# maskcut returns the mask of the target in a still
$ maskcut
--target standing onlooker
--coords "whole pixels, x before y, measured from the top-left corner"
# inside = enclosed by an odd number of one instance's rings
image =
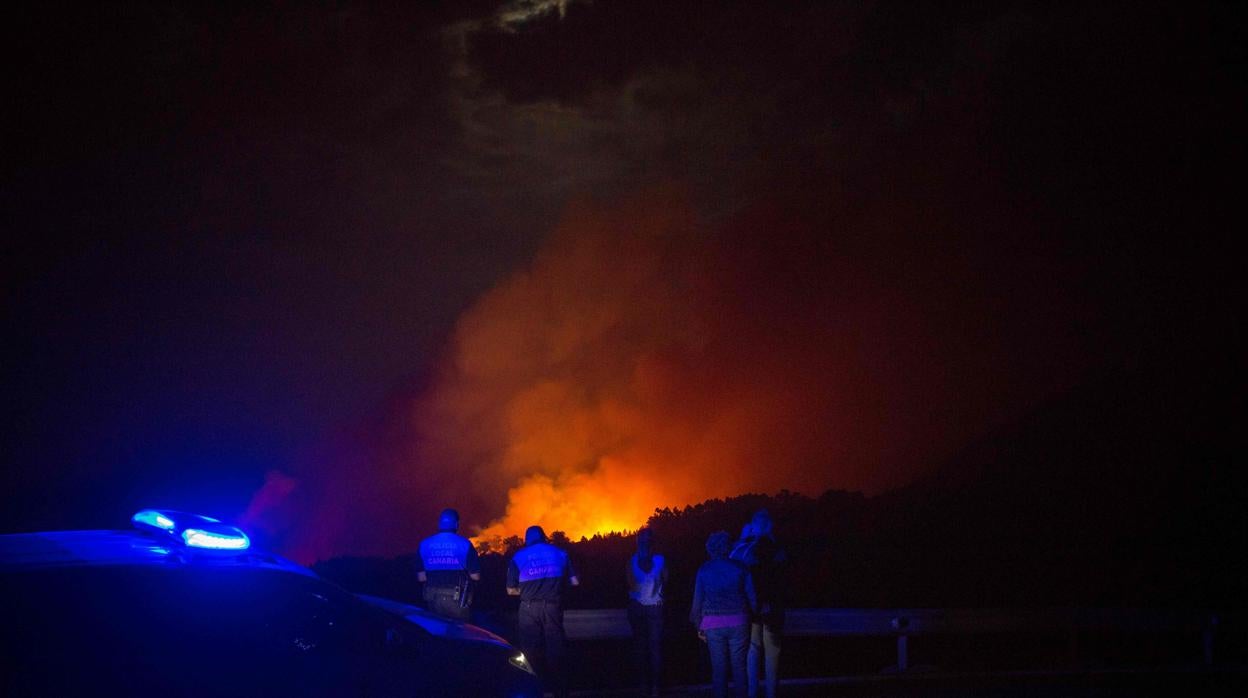
[[[566,639],[563,624],[562,595],[565,583],[575,587],[580,583],[567,554],[559,548],[548,543],[543,529],[539,526],[530,526],[526,531],[524,547],[515,553],[507,571],[507,594],[520,596],[518,623],[520,648],[533,662],[539,673],[550,685],[556,696],[567,696],[568,685],[564,662]]]
[[[466,621],[471,619],[469,581],[480,581],[480,563],[476,550],[468,539],[457,534],[459,516],[457,510],[448,508],[441,512],[438,523],[439,532],[421,541],[416,560],[418,581],[424,583],[423,596],[430,611],[437,614]]]
[[[661,675],[663,616],[663,588],[667,580],[668,572],[664,557],[653,553],[651,528],[643,527],[637,533],[637,552],[630,558],[626,570],[626,578],[629,592],[628,617],[633,635],[635,657],[643,695],[655,696],[659,694]]]
[[[778,669],[785,613],[784,584],[784,568],[788,556],[776,542],[773,532],[773,523],[767,511],[761,509],[744,528],[741,539],[734,548],[730,557],[749,566],[754,580],[758,603],[756,616],[752,619],[748,657],[749,698],[757,696],[760,662],[765,666],[764,683],[767,698],[775,698],[778,686]]]
[[[738,696],[746,696],[746,663],[750,616],[756,605],[754,585],[748,568],[742,563],[728,558],[732,541],[728,533],[720,531],[709,536],[706,547],[710,559],[701,566],[697,574],[690,618],[707,644],[709,649],[715,695],[719,698],[726,696],[728,667],[731,663],[734,688]]]

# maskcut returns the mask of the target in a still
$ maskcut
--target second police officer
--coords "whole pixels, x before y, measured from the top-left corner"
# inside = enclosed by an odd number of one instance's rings
[[[508,594],[521,596],[518,617],[518,632],[521,650],[532,659],[539,672],[558,696],[568,695],[568,685],[564,661],[566,642],[563,624],[562,596],[565,585],[578,586],[579,581],[566,552],[548,542],[541,526],[530,526],[525,533],[525,546],[516,552],[508,567],[506,584]]]
[[[423,595],[429,610],[440,615],[466,621],[471,620],[471,591],[470,582],[480,581],[480,562],[475,548],[468,539],[458,534],[459,516],[457,510],[448,508],[442,511],[438,520],[438,533],[420,542],[417,558],[417,579],[425,584]]]

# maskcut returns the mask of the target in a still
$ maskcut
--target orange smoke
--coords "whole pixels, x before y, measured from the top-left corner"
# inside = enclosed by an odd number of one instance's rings
[[[610,204],[574,204],[531,264],[496,285],[461,316],[442,358],[417,392],[396,398],[375,421],[341,430],[284,476],[270,476],[247,516],[281,550],[305,562],[340,554],[409,553],[447,505],[460,509],[466,530],[490,546],[535,524],[573,537],[638,528],[659,508],[695,504],[712,498],[785,489],[814,495],[830,488],[878,492],[904,483],[1039,394],[1037,378],[1052,386],[1072,368],[1050,328],[1058,313],[1014,313],[983,285],[983,265],[931,206],[830,204],[820,195],[748,208],[720,221],[700,221],[686,196],[662,189]],[[1040,295],[1047,300],[1061,295],[1056,287]]]
[[[472,491],[486,494],[479,509],[501,513],[480,528],[477,539],[489,544],[535,524],[576,537],[639,528],[656,509],[751,491],[818,491],[830,487],[877,489],[896,482],[909,452],[904,439],[886,445],[888,384],[922,385],[924,379],[890,357],[889,333],[905,335],[907,349],[922,337],[914,328],[894,332],[892,325],[910,322],[904,302],[856,276],[823,241],[826,231],[791,223],[772,213],[756,212],[714,229],[699,223],[684,196],[654,191],[617,206],[574,205],[533,265],[493,289],[462,317],[438,379],[416,408],[420,462],[459,473]]]

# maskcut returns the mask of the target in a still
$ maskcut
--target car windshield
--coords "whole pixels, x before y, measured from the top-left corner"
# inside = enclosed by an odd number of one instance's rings
[[[422,640],[423,630],[364,602],[321,580],[289,572],[260,568],[191,565],[158,566],[64,567],[0,575],[0,592],[12,610],[3,626],[4,643],[21,688],[45,694],[49,687],[171,688],[216,685],[235,693],[270,682],[273,690],[307,692],[287,683],[291,676],[328,686],[336,673],[351,673],[350,663]]]

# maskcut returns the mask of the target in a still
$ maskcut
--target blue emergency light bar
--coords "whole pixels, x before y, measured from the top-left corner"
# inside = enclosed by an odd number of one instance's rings
[[[175,522],[166,515],[158,511],[149,509],[138,511],[132,518],[132,522],[137,526],[141,526],[153,527],[165,531],[173,531],[176,526]]]
[[[218,531],[211,531],[200,529],[186,529],[182,534],[183,541],[189,547],[226,550],[245,550],[251,545],[247,536],[239,529],[232,527],[226,528],[233,528],[232,532],[222,533]]]
[[[224,524],[216,519],[200,515],[167,510],[143,509],[132,516],[132,523],[138,528],[172,536],[187,547],[208,550],[223,550],[236,551],[245,550],[250,547],[250,540],[242,530],[236,527]]]

